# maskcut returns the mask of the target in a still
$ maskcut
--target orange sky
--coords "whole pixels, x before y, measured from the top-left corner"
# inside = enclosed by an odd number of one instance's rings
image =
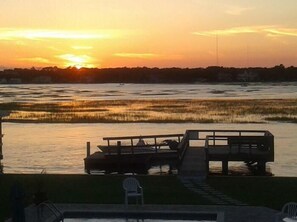
[[[137,66],[160,67],[204,67],[214,65],[243,67],[250,66],[273,66],[277,64],[292,65],[297,66],[297,0],[251,0],[247,1],[241,0],[161,0],[41,0],[0,0],[0,67],[38,67],[55,66],[64,67],[71,66],[82,67],[132,67]],[[217,45],[218,47],[218,61],[217,58]]]

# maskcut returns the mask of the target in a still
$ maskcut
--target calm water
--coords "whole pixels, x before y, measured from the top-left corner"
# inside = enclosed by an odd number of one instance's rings
[[[5,132],[3,150],[4,158],[2,162],[4,166],[4,173],[39,173],[44,169],[49,173],[84,173],[84,166],[83,159],[86,155],[86,142],[91,141],[91,152],[97,151],[96,145],[104,143],[101,138],[108,136],[139,135],[179,133],[184,133],[186,129],[223,129],[268,130],[274,134],[275,138],[275,163],[268,163],[268,168],[274,175],[281,176],[297,176],[297,157],[296,152],[297,136],[297,124],[283,123],[257,124],[157,124],[149,124],[145,123],[137,124],[27,124],[3,123],[4,134]],[[245,168],[245,164],[238,164],[233,167],[240,168]]]
[[[22,101],[35,102],[65,101],[80,100],[95,100],[118,99],[144,99],[159,98],[174,99],[223,98],[279,98],[297,98],[297,82],[290,83],[268,83],[262,84],[256,83],[252,83],[246,86],[243,86],[239,84],[153,84],[126,84],[122,85],[118,84],[67,84],[45,85],[0,85],[0,102],[18,102]]]
[[[162,134],[175,133],[184,133],[186,129],[215,129],[270,130],[275,136],[275,162],[268,165],[269,170],[276,176],[297,176],[297,132],[297,124],[281,123],[257,124],[148,124],[141,123],[133,124],[23,124],[3,123],[3,130],[5,135],[3,139],[4,145],[3,150],[4,158],[2,162],[5,173],[40,173],[43,169],[48,173],[84,173],[83,159],[86,154],[86,142],[90,140],[93,152],[97,151],[96,145],[103,143],[102,137],[110,136]],[[191,84],[187,85],[181,84],[127,84],[123,85],[117,84],[80,84],[42,85],[0,85],[0,102],[18,102],[22,101],[37,102],[115,99],[141,99],[164,98],[172,99],[205,98],[297,98],[297,82],[291,83],[277,83],[251,84],[244,86],[237,84]],[[235,169],[247,169],[241,164],[235,164]],[[215,165],[211,168],[215,171],[220,169]],[[152,169],[152,174],[157,173]]]

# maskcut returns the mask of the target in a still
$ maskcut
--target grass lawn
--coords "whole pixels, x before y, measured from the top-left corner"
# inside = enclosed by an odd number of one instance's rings
[[[0,221],[2,221],[10,215],[10,188],[17,182],[22,186],[26,194],[25,203],[27,205],[33,203],[33,194],[40,189],[46,191],[49,199],[54,202],[59,203],[86,203],[109,204],[119,204],[124,203],[124,194],[122,186],[123,176],[113,175],[115,176],[73,175],[46,175],[48,174],[22,175],[5,174],[0,176],[0,205]],[[234,198],[250,205],[261,206],[265,206],[276,209],[280,209],[284,203],[291,201],[297,201],[297,178],[265,177],[225,177],[209,177],[206,182],[214,188]],[[137,176],[144,190],[144,199],[146,204],[168,204],[207,205],[211,203],[197,194],[186,189],[181,183],[176,176]]]
[[[26,197],[25,201],[27,205],[33,202],[33,195],[40,187],[47,192],[48,198],[52,201],[58,203],[86,203],[109,204],[119,204],[124,203],[124,194],[122,186],[122,182],[125,176],[107,176],[73,175],[0,175],[0,193],[1,201],[0,222],[10,215],[10,189],[13,184],[17,182],[21,184],[26,193]],[[137,176],[144,190],[144,199],[146,204],[211,204],[198,195],[186,189],[175,176]]]
[[[275,209],[280,210],[283,205],[288,202],[292,201],[297,203],[297,178],[281,177],[210,177],[207,181],[209,185],[226,194],[234,198],[250,205],[259,206],[264,206]]]

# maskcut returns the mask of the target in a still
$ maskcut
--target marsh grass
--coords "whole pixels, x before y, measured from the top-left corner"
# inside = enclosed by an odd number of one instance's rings
[[[270,117],[264,118],[268,121],[273,121],[286,122],[297,123],[297,116],[294,117],[290,116],[273,116],[275,117]]]
[[[80,101],[47,103],[4,103],[0,104],[0,110],[11,110],[12,114],[8,117],[4,118],[5,121],[16,122],[34,122],[57,123],[88,123],[92,122],[96,123],[105,122],[109,122],[113,123],[120,122],[131,122],[180,123],[184,122],[207,123],[263,123],[269,121],[276,121],[297,123],[297,99],[282,99],[226,100],[221,99],[195,100],[161,100],[115,100],[93,101]]]

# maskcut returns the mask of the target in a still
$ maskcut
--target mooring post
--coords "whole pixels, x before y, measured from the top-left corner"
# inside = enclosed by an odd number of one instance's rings
[[[90,142],[87,142],[87,157],[90,156],[90,149],[91,147]]]

